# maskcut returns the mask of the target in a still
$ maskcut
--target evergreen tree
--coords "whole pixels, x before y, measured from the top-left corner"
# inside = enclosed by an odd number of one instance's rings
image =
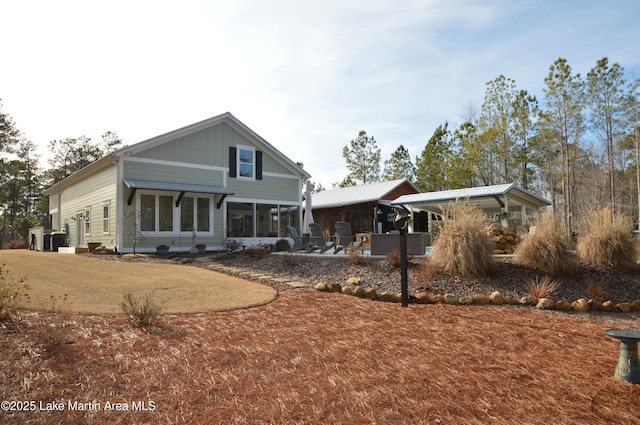
[[[406,179],[413,183],[415,176],[415,167],[411,160],[411,158],[408,150],[401,144],[391,155],[389,159],[384,161],[384,171],[382,179],[387,180]]]
[[[338,185],[341,187],[353,186],[363,184],[368,184],[380,181],[380,150],[373,136],[368,137],[364,130],[359,132],[358,137],[352,140],[349,145],[344,147],[342,155],[346,162],[347,169],[349,170],[349,175]]]
[[[448,123],[446,122],[442,125],[438,126],[429,140],[426,145],[420,156],[416,157],[416,179],[415,184],[421,192],[428,192],[439,191],[449,189],[447,176],[449,175],[450,165],[449,160],[451,156],[451,135],[448,129]]]

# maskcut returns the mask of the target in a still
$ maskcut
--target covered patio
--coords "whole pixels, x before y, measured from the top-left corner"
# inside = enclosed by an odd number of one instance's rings
[[[488,215],[498,218],[505,224],[526,225],[529,217],[533,216],[539,209],[551,205],[549,201],[531,192],[513,184],[497,185],[423,193],[402,195],[391,202],[391,204],[405,206],[414,213],[414,220],[416,216],[415,212],[427,212],[426,216],[429,217],[428,227],[431,232],[431,219],[434,214],[441,216],[445,213],[448,204],[457,200],[466,201],[476,206]]]

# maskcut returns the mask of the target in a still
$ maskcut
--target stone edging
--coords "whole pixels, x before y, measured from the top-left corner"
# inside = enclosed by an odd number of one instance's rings
[[[590,311],[627,313],[640,311],[640,300],[636,300],[630,303],[620,303],[616,304],[611,301],[601,302],[592,299],[588,300],[582,298],[572,302],[565,300],[554,301],[550,298],[543,298],[536,300],[529,296],[518,299],[505,298],[498,290],[489,295],[481,294],[465,297],[459,297],[453,294],[437,294],[431,295],[423,292],[410,297],[412,302],[419,304],[434,304],[441,303],[453,305],[511,305],[534,306],[539,309],[548,310],[571,311],[579,311],[583,312]],[[401,294],[387,291],[378,294],[375,288],[364,288],[359,285],[348,284],[344,286],[336,283],[328,284],[320,282],[313,287],[319,291],[342,293],[346,295],[351,295],[376,301],[391,302],[401,302]]]

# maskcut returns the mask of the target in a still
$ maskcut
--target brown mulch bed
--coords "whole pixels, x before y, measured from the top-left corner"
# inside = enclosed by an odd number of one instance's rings
[[[634,423],[640,415],[640,387],[612,378],[620,344],[602,333],[606,328],[637,328],[637,318],[627,315],[579,315],[500,306],[489,307],[411,304],[407,309],[392,303],[374,302],[348,296],[303,289],[282,292],[272,304],[249,309],[217,313],[163,316],[159,325],[148,330],[132,329],[121,315],[64,315],[24,312],[21,320],[0,325],[0,393],[4,401],[35,401],[36,411],[0,411],[0,424],[42,423],[139,424],[193,423],[286,424],[328,423],[383,424],[393,423],[458,424],[547,424],[551,423],[584,424]],[[56,330],[63,330],[64,344],[52,345],[50,335]],[[52,402],[62,403],[62,411],[40,411],[40,402],[45,409]],[[107,410],[107,403],[122,403],[129,411]],[[94,406],[94,410],[73,410],[73,402]],[[143,406],[154,410],[130,410]]]

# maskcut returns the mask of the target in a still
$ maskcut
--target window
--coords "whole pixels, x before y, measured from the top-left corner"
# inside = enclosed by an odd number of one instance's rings
[[[210,199],[202,197],[185,197],[181,201],[180,207],[181,211],[180,216],[180,231],[186,231],[209,232],[211,227]]]
[[[109,234],[110,232],[110,225],[109,218],[110,208],[110,204],[108,203],[104,203],[103,206],[103,228],[102,230],[103,234]]]
[[[250,149],[243,148],[239,148],[238,151],[239,176],[247,178],[254,178],[254,162],[255,154],[254,150]]]
[[[237,203],[229,202],[227,205],[227,237],[285,237],[289,234],[286,225],[297,227],[300,207],[295,205],[256,204],[252,203]]]
[[[168,192],[156,194],[143,192],[139,195],[140,215],[140,232],[171,232],[177,234],[181,232],[202,232],[211,233],[213,228],[213,196],[202,195],[198,196],[183,196],[178,207],[174,206],[178,195]]]
[[[90,207],[86,207],[84,211],[84,234],[89,235],[91,231],[90,212]]]

